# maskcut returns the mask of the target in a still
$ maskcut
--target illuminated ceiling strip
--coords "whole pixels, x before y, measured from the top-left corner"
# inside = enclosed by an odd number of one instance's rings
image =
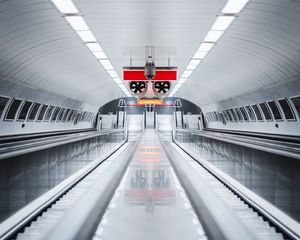
[[[170,93],[168,97],[172,97],[180,88],[190,76],[197,67],[202,61],[210,50],[213,48],[216,43],[231,24],[236,18],[238,13],[245,7],[249,0],[228,0],[225,6],[222,11],[221,15],[217,17],[216,21],[215,21],[210,30],[205,37],[203,42],[201,42],[199,47],[186,67],[183,73]]]
[[[82,16],[80,15],[78,10],[72,1],[73,0],[52,0],[53,3],[58,10],[62,13],[64,18],[78,35],[79,37],[85,44],[90,51],[92,53],[114,81],[126,95],[128,97],[132,96],[128,90],[122,82],[118,74],[115,70],[113,66],[100,45],[97,41],[94,35],[90,29]]]

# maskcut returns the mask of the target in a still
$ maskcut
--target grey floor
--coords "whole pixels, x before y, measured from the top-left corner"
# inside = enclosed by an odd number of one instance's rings
[[[174,239],[206,239],[202,228],[197,218],[185,193],[177,179],[154,130],[148,129],[144,134],[141,142],[136,152],[122,181],[110,203],[108,208],[99,225],[94,239],[141,239],[145,240],[149,239]]]

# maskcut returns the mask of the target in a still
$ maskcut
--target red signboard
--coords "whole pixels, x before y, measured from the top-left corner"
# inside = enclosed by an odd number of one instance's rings
[[[145,77],[143,69],[124,69],[123,72],[123,80],[128,81],[146,81],[149,80]],[[177,79],[177,70],[171,69],[172,70],[167,69],[167,70],[156,69],[156,73],[154,79],[153,77],[153,81],[176,81]]]

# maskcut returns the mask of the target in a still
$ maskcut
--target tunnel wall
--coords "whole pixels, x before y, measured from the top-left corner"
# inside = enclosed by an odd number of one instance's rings
[[[98,107],[93,105],[83,103],[79,101],[64,97],[38,89],[30,88],[17,84],[1,80],[0,81],[0,136],[7,135],[11,135],[57,131],[83,129],[88,129],[94,127],[94,125]]]
[[[248,94],[204,106],[201,107],[204,115],[205,123],[207,128],[244,131],[277,134],[300,136],[300,80],[298,80],[266,89],[262,89],[253,93]],[[251,111],[254,118],[250,119]],[[255,108],[259,113],[255,112],[254,107]],[[259,116],[260,113],[261,118]]]

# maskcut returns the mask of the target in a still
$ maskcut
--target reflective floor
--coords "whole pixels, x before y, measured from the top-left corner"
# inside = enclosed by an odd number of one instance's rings
[[[180,185],[166,156],[161,146],[158,138],[154,130],[149,129],[144,132],[141,142],[137,150],[121,183],[111,201],[99,225],[94,239],[141,239],[145,240],[174,239],[206,239],[202,228],[198,220],[184,191]]]
[[[237,180],[242,184],[270,202],[299,222],[300,218],[300,162],[299,160],[273,154],[237,145],[203,137],[194,136],[192,140],[188,143],[187,138],[183,139],[181,135],[175,138],[189,151],[193,151],[200,157],[208,161]]]

